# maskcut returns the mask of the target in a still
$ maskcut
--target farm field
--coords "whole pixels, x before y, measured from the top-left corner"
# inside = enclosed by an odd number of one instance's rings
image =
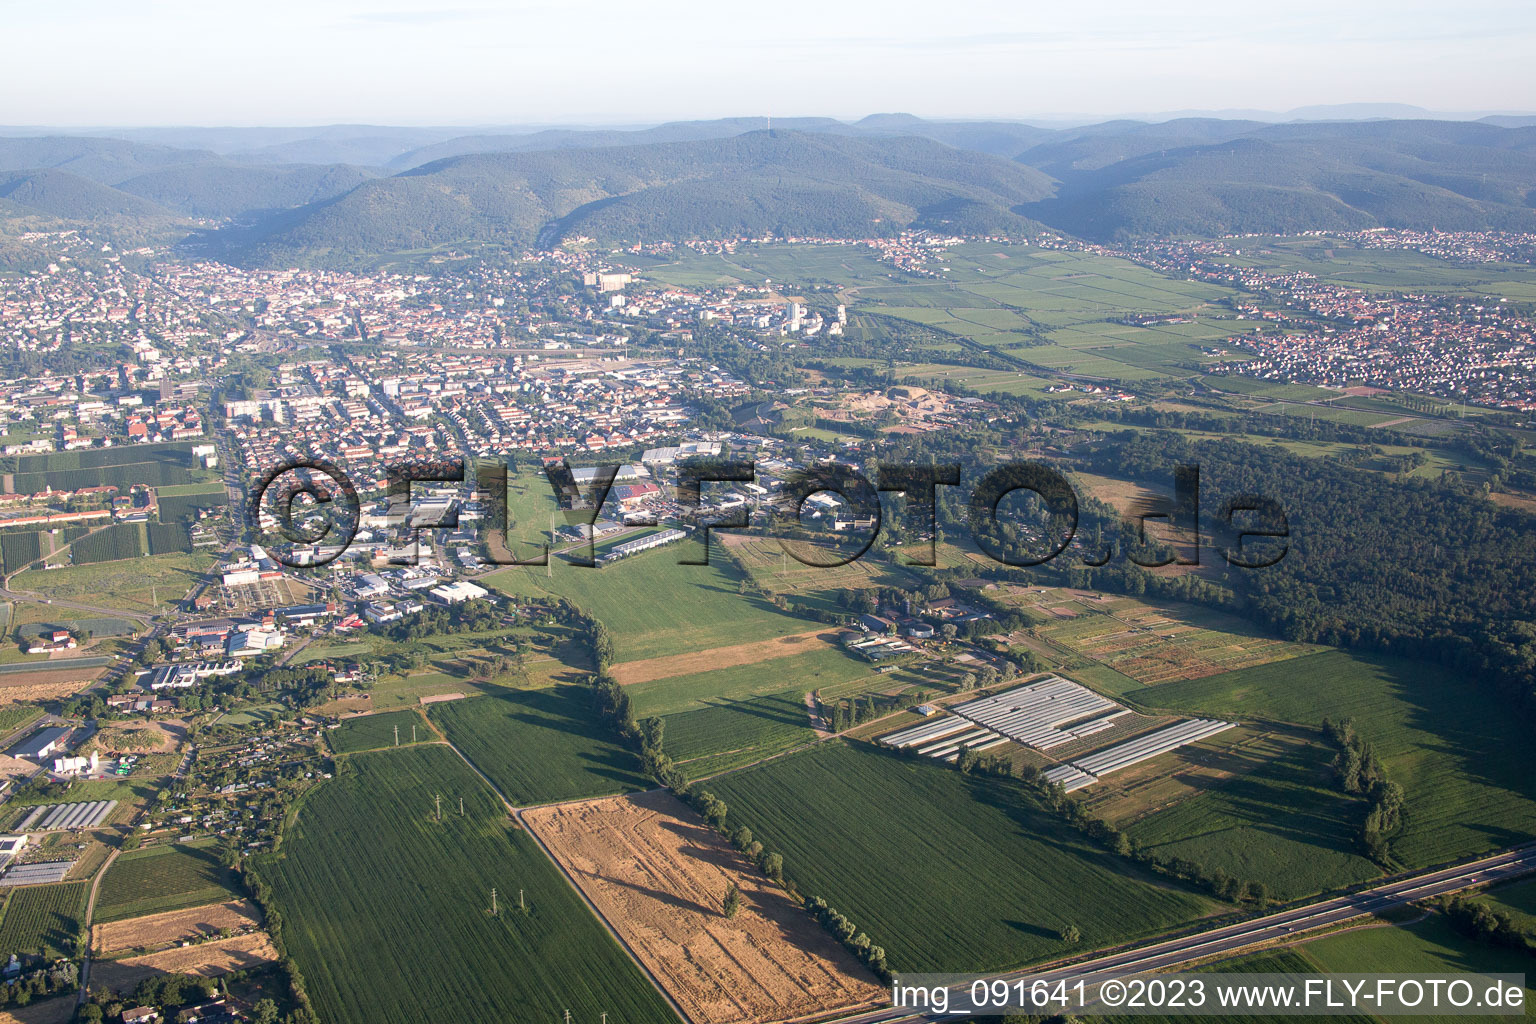
[[[568,683],[550,689],[501,691],[482,696],[431,705],[427,717],[488,777],[509,801],[518,806],[584,797],[610,795],[648,788],[653,784],[640,773],[637,756],[614,741],[609,728],[593,713],[589,688]]]
[[[241,896],[240,884],[232,871],[221,866],[214,848],[205,845],[175,844],[128,852],[118,857],[102,880],[94,913],[94,923],[107,923],[145,915],[226,901]]]
[[[256,932],[117,960],[103,961],[93,967],[92,980],[118,993],[130,992],[142,979],[167,974],[180,974],[198,977],[214,977],[232,972],[258,969],[276,962],[280,957],[270,937],[264,932]]]
[[[12,1006],[0,1011],[0,1024],[69,1024],[74,1020],[77,998],[73,993],[34,1001],[23,1007]]]
[[[1213,304],[1228,293],[1221,287],[1168,278],[1124,260],[1095,254],[1011,248],[1007,254],[988,250],[996,247],[976,244],[953,247],[945,252],[945,281],[885,285],[858,289],[854,314],[892,317],[938,330],[986,349],[998,350],[1038,368],[1126,382],[1195,376],[1209,359],[1199,345],[1233,333]],[[973,369],[965,373],[967,385],[983,390],[1044,394],[1039,376]],[[1137,328],[1117,322],[1127,313],[1184,313],[1190,322]]]
[[[796,689],[742,698],[724,698],[710,702],[710,706],[665,716],[664,748],[688,777],[695,778],[748,764],[814,740],[803,689]]]
[[[1147,686],[1212,675],[1315,653],[1319,648],[1269,637],[1237,617],[1214,610],[1087,591],[1014,587],[1009,594],[1010,603],[1029,612],[1039,623],[1030,631],[1050,646],[1107,667],[1122,676]]]
[[[401,746],[438,739],[436,733],[422,716],[414,711],[394,711],[348,719],[329,732],[331,746],[338,753],[348,753],[397,745]]]
[[[74,956],[82,932],[87,886],[81,882],[65,882],[56,884],[29,886],[13,889],[6,895],[0,915],[0,959],[8,959],[13,952],[24,959],[41,955],[44,960]]]
[[[1268,733],[1257,735],[1219,757],[1211,757],[1207,746],[1188,747],[1148,763],[1138,778],[1114,776],[1103,787],[1127,799],[1153,800],[1160,789],[1167,799],[1135,821],[1120,823],[1126,834],[1159,856],[1183,858],[1239,879],[1262,881],[1276,899],[1289,900],[1375,878],[1382,870],[1362,854],[1354,840],[1367,811],[1366,803],[1335,788],[1330,765],[1334,752],[1316,735]],[[1212,772],[1198,773],[1199,761],[1214,761]],[[1097,804],[1098,785],[1088,791],[1091,805]],[[1137,793],[1139,784],[1152,791]]]
[[[1202,917],[1210,907],[1203,898],[1141,875],[1132,863],[1091,845],[1018,788],[992,780],[973,779],[934,762],[838,741],[711,781],[709,787],[729,806],[728,827],[745,825],[768,847],[783,853],[786,874],[806,896],[821,896],[886,948],[893,969],[900,971],[997,970],[1128,940]],[[1079,947],[1067,946],[1059,935],[1068,925],[1077,925],[1083,938]]]
[[[880,984],[778,887],[769,882],[723,839],[668,793],[647,793],[634,796],[531,810],[523,818],[692,1021],[702,1024],[748,1024],[792,1019],[873,1002],[884,993]],[[727,921],[720,907],[729,884],[737,884],[745,904],[736,917]]]
[[[1353,718],[1360,734],[1380,755],[1392,780],[1403,787],[1406,800],[1405,828],[1392,844],[1394,857],[1406,868],[1436,864],[1525,841],[1536,828],[1536,777],[1522,753],[1526,740],[1518,722],[1504,710],[1498,697],[1473,679],[1427,664],[1330,650],[1279,663],[1155,687],[1134,695],[1140,702],[1176,712],[1280,721],[1315,729],[1323,717]],[[1212,797],[1199,797],[1184,804],[1180,813],[1193,814],[1193,805]]]
[[[786,683],[794,683],[805,692],[858,679],[879,680],[871,665],[813,637],[790,643],[791,638],[763,643],[798,653],[745,664],[698,667],[692,671],[633,683],[626,682],[627,669],[647,662],[624,664],[614,673],[634,702],[637,716],[667,715],[716,705],[721,700],[736,699],[783,691]],[[833,627],[824,627],[820,635]]]
[[[746,570],[754,582],[771,593],[787,595],[802,604],[832,608],[832,601],[848,590],[876,587],[916,586],[920,581],[915,574],[883,561],[863,558],[835,567],[806,565],[785,554],[778,541],[771,537],[749,534],[722,534],[722,543]]]
[[[1473,266],[1407,250],[1353,248],[1334,239],[1274,238],[1257,239],[1255,244],[1245,243],[1241,256],[1223,257],[1222,262],[1281,273],[1301,270],[1317,275],[1321,280],[1372,291],[1425,291],[1458,294],[1508,296],[1512,302],[1536,300],[1536,274],[1526,264],[1484,263]]]
[[[602,622],[612,632],[616,663],[694,652],[805,632],[816,624],[781,612],[756,597],[737,593],[737,574],[717,554],[708,566],[676,564],[686,549],[686,542],[627,558],[602,568],[588,569],[557,563],[547,577],[543,569],[512,567],[487,576],[481,582],[511,596],[565,597]]]
[[[620,685],[635,686],[681,676],[694,676],[701,673],[735,669],[757,670],[756,674],[765,674],[762,667],[765,663],[775,663],[774,668],[787,670],[786,661],[792,657],[813,660],[830,649],[833,627],[824,627],[802,633],[746,644],[666,657],[627,662],[611,670],[610,674]]]
[[[1330,973],[1376,973],[1388,965],[1394,974],[1441,974],[1471,972],[1526,974],[1526,1015],[1500,1018],[1510,1020],[1528,1019],[1536,992],[1530,982],[1530,955],[1481,943],[1455,932],[1441,914],[1436,914],[1408,924],[1361,928],[1322,937],[1295,947],[1315,968]],[[1386,1020],[1453,1023],[1471,1018],[1448,1016],[1404,1016]]]
[[[98,780],[74,780],[61,792],[22,792],[3,806],[5,810],[17,821],[31,808],[41,805],[109,800],[116,800],[118,804],[102,824],[113,824],[122,821],[152,801],[159,788],[150,762],[146,761],[136,774],[127,778],[113,778]]]
[[[1530,879],[1499,887],[1485,893],[1480,900],[1509,913],[1520,923],[1530,930],[1536,931],[1536,879]]]
[[[875,260],[870,249],[861,246],[816,244],[758,244],[741,244],[730,254],[704,254],[680,247],[670,254],[668,263],[629,253],[615,255],[617,261],[634,267],[647,281],[685,287],[734,282],[760,284],[765,277],[785,288],[811,283],[866,284],[888,282],[890,267]]]
[[[424,745],[352,756],[346,771],[307,793],[278,855],[260,855],[254,863],[283,913],[283,943],[301,971],[319,1017],[333,1024],[415,1024],[426,1019],[448,1019],[465,1024],[502,1024],[510,1020],[559,1020],[568,1008],[574,1020],[597,1020],[602,1013],[627,1024],[673,1024],[672,1011],[606,933],[526,832],[514,827],[497,800],[464,763],[443,745]],[[440,793],[455,810],[434,821],[433,798]],[[488,913],[492,887],[501,894],[498,917]],[[524,890],[527,913],[515,911],[517,890]],[[495,971],[469,970],[470,964],[495,964]],[[464,799],[465,815],[456,814],[458,798]]]
[[[98,953],[130,949],[140,949],[173,943],[217,933],[222,928],[239,929],[259,925],[261,921],[259,910],[250,901],[241,899],[170,911],[107,923],[94,923],[92,927],[92,949]]]

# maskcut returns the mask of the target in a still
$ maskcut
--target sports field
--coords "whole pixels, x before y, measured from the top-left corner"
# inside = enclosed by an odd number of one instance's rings
[[[785,873],[806,896],[821,896],[887,949],[893,969],[910,971],[993,970],[1065,955],[1075,950],[1059,937],[1068,924],[1081,929],[1081,950],[1130,939],[1200,917],[1208,907],[1202,898],[1142,876],[1132,862],[1097,849],[1011,784],[965,777],[950,767],[864,745],[838,741],[711,781],[709,787],[729,805],[728,827],[745,825],[770,848],[783,852]]]
[[[505,811],[469,768],[444,745],[424,745],[355,755],[339,775],[308,792],[278,854],[260,855],[254,867],[271,884],[273,899],[283,916],[281,939],[302,974],[319,1018],[334,1024],[410,1024],[439,1019],[469,1024],[504,1024],[508,1021],[561,1021],[568,1009],[574,1021],[598,1021],[604,1012],[614,1024],[674,1024],[673,1013],[524,831],[512,825]],[[436,796],[444,798],[441,821],[433,814]],[[491,890],[497,890],[497,915],[491,915]],[[526,911],[517,910],[520,891]]]

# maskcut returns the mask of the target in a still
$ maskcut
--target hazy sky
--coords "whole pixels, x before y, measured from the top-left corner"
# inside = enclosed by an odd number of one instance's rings
[[[618,123],[747,114],[852,116],[898,110],[929,116],[1017,117],[1251,107],[1272,110],[1339,102],[1403,102],[1440,110],[1536,110],[1536,4],[1529,0],[1295,0],[1258,4],[1196,0],[950,0],[771,0],[767,2],[650,0],[491,3],[450,0],[442,7],[326,0],[272,0],[259,4],[179,0],[1,0],[6,44],[0,67],[0,124],[106,125],[391,123],[395,124]]]

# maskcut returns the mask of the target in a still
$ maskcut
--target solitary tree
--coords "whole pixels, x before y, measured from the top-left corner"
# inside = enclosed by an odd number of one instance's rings
[[[1062,941],[1068,944],[1075,945],[1081,941],[1081,934],[1079,929],[1074,923],[1070,923],[1062,929],[1060,934]]]
[[[742,904],[742,900],[737,883],[731,882],[726,892],[723,903],[723,914],[728,919],[733,919],[738,913]]]

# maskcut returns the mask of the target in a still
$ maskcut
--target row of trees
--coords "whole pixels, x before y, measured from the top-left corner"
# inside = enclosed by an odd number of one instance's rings
[[[1404,794],[1401,786],[1389,779],[1385,766],[1373,749],[1357,732],[1351,719],[1334,720],[1324,718],[1323,730],[1329,741],[1339,749],[1331,765],[1338,783],[1345,793],[1364,797],[1370,804],[1358,838],[1369,857],[1384,867],[1392,867],[1391,842],[1402,829],[1404,814]]]
[[[1480,901],[1461,897],[1445,899],[1442,908],[1453,928],[1465,935],[1489,944],[1536,953],[1536,935],[1521,927],[1508,912]]]

